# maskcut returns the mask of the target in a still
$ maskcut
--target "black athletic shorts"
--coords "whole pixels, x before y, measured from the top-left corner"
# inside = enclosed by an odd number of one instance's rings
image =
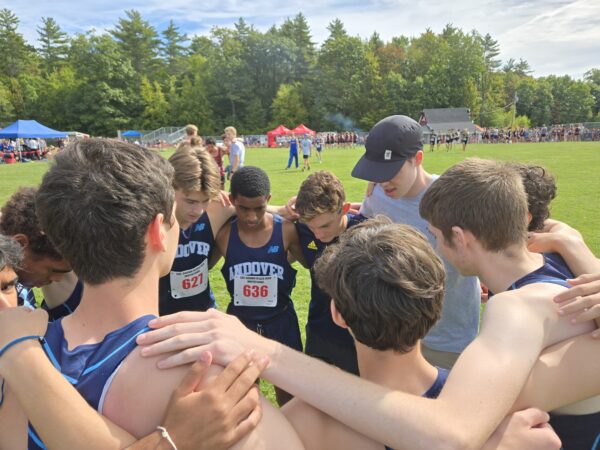
[[[563,450],[585,450],[600,449],[600,412],[597,413],[582,415],[565,415],[551,414],[550,423],[561,440]]]

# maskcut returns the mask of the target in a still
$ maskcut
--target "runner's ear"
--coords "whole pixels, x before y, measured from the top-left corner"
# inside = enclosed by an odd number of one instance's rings
[[[337,309],[335,305],[335,303],[333,299],[330,302],[330,309],[334,323],[342,328],[347,329],[348,327],[347,323],[345,321]]]

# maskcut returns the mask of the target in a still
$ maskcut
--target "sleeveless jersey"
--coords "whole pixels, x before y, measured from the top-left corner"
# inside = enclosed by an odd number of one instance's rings
[[[170,273],[159,280],[159,315],[164,315],[186,310],[203,311],[215,307],[215,300],[209,284],[208,269],[208,261],[210,253],[214,245],[214,238],[208,215],[206,211],[196,223],[192,224],[187,230],[180,230],[179,241],[175,258]]]
[[[53,308],[51,308],[47,305],[46,300],[42,301],[41,307],[48,312],[49,317],[49,321],[54,321],[66,316],[72,313],[76,309],[80,302],[82,296],[83,290],[83,283],[78,281],[73,291],[68,298],[64,303]]]
[[[73,291],[64,303],[53,308],[49,308],[44,299],[41,304],[41,307],[48,312],[49,322],[54,321],[70,314],[76,309],[80,302],[83,290],[83,284],[78,281]],[[33,288],[26,287],[19,283],[17,283],[16,287],[18,298],[18,306],[24,306],[33,309],[37,308],[37,304]]]
[[[573,275],[561,256],[555,253],[546,253],[548,254],[543,254],[544,264],[536,270],[526,275],[512,284],[508,290],[513,290],[529,284],[538,283],[545,283],[558,284],[568,288],[572,287],[566,282],[566,279],[573,278]]]
[[[600,443],[600,412],[581,415],[566,415],[550,414],[550,423],[561,440],[565,449],[596,449]],[[572,287],[565,280],[569,278],[573,278],[573,275],[563,259],[559,254],[554,253],[544,254],[544,265],[537,270],[527,275],[511,285],[511,289],[516,289],[527,284],[538,283],[549,283],[558,284],[568,288]]]
[[[61,319],[49,324],[45,337],[46,341],[44,348],[51,362],[76,389],[93,408],[101,412],[103,401],[113,375],[127,355],[136,347],[135,337],[148,330],[147,322],[156,316],[150,315],[145,315],[120,328],[106,335],[102,342],[96,344],[82,345],[70,350],[67,347]],[[30,424],[28,432],[29,436],[28,449],[32,449],[45,449],[45,447]]]
[[[307,327],[314,331],[340,343],[344,344],[355,345],[348,331],[336,325],[333,321],[330,310],[330,296],[328,295],[319,288],[313,268],[315,262],[327,247],[331,243],[337,242],[337,238],[330,243],[324,243],[317,239],[309,228],[304,223],[296,222],[296,227],[299,237],[303,255],[310,269],[311,283],[311,300],[309,304]],[[367,219],[366,217],[361,215],[347,214],[347,229]]]
[[[438,397],[447,380],[449,374],[449,370],[443,368],[437,367],[438,373],[437,378],[431,386],[422,396],[423,397],[431,399],[434,399]],[[389,447],[385,446],[385,450],[393,450]]]
[[[18,306],[23,306],[27,307],[31,309],[36,309],[36,301],[34,293],[32,288],[27,287],[17,282],[16,284],[17,298]]]
[[[265,245],[259,248],[251,248],[242,242],[239,236],[237,217],[232,221],[226,255],[221,271],[232,300],[228,306],[227,312],[236,316],[243,320],[266,320],[276,316],[291,304],[291,292],[296,282],[296,271],[288,262],[283,240],[283,228],[281,216],[273,214],[273,229],[271,237]]]

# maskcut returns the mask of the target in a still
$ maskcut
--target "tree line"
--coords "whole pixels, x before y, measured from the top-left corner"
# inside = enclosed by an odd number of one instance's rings
[[[69,36],[52,17],[41,17],[36,45],[29,44],[18,30],[19,18],[8,9],[0,9],[0,18],[0,124],[6,124],[18,118],[32,118],[57,129],[83,131],[96,135],[115,136],[117,129],[149,129],[193,123],[198,125],[202,134],[217,134],[227,125],[235,125],[241,134],[260,134],[281,123],[289,127],[304,123],[317,130],[368,129],[383,116],[401,113],[417,118],[423,108],[469,107],[474,122],[484,126],[508,126],[516,115],[518,124],[537,126],[544,124],[600,121],[600,69],[591,69],[581,81],[565,76],[534,77],[526,60],[499,61],[499,43],[488,34],[483,36],[476,31],[466,32],[449,24],[438,34],[428,29],[417,37],[397,36],[386,42],[375,32],[367,39],[349,35],[341,21],[335,18],[328,26],[329,35],[319,48],[313,40],[307,19],[301,13],[263,32],[240,18],[232,28],[214,27],[208,36],[186,36],[171,19],[166,29],[158,31],[136,10],[127,11],[113,28],[103,34],[93,31]]]

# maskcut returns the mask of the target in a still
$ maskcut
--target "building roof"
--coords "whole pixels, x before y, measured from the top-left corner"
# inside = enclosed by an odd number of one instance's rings
[[[433,129],[438,133],[445,133],[449,130],[452,129],[461,131],[467,128],[470,133],[475,133],[476,129],[469,115],[469,108],[439,108],[437,109],[424,109],[420,123],[424,126],[424,132],[427,133]]]

